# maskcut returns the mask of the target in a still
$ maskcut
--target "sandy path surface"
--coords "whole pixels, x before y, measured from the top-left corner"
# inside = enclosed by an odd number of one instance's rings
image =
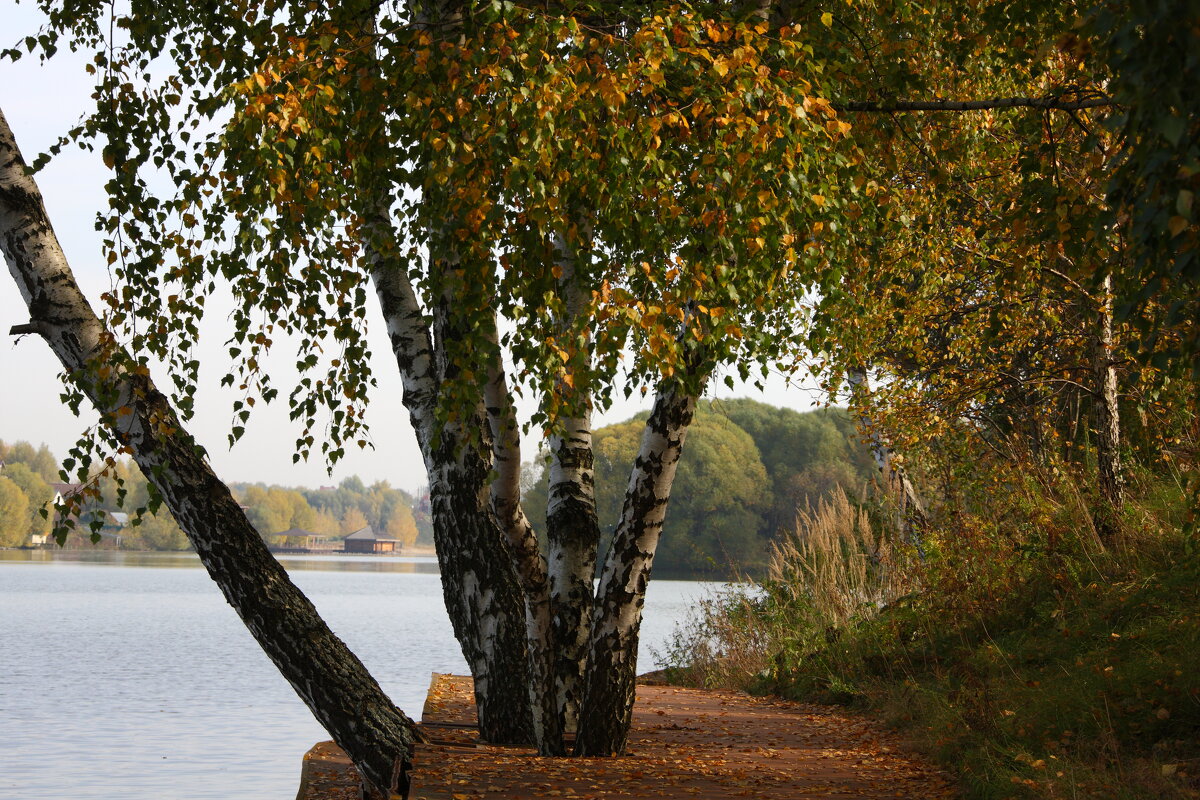
[[[899,740],[876,724],[838,709],[730,693],[663,686],[639,686],[628,756],[615,759],[543,759],[524,749],[480,745],[471,726],[474,719],[469,680],[453,676],[434,676],[421,722],[435,743],[418,748],[412,775],[411,800],[516,800],[520,798],[763,798],[767,800],[804,800],[808,798],[951,798],[957,796],[948,777],[905,751]]]

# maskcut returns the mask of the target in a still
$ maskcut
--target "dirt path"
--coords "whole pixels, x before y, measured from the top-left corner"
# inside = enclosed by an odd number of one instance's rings
[[[434,676],[422,723],[439,744],[418,751],[410,796],[415,800],[491,800],[526,798],[718,798],[745,797],[795,800],[833,797],[876,798],[931,798],[956,796],[946,776],[903,753],[897,740],[874,724],[835,709],[730,693],[659,686],[639,686],[628,756],[620,759],[545,759],[523,750],[474,745],[474,732],[462,727],[473,720],[469,680],[458,676]]]
[[[769,800],[803,800],[838,797],[871,800],[910,798],[952,798],[957,796],[948,777],[905,752],[897,739],[874,723],[835,708],[793,703],[732,693],[661,686],[639,686],[628,756],[615,759],[542,759],[526,749],[480,745],[473,729],[473,706],[469,679],[457,676],[434,675],[421,721],[434,743],[417,749],[409,800],[523,800],[535,798],[630,798],[698,798],[702,800],[748,797]],[[332,784],[326,792],[301,795],[301,800],[336,800]]]

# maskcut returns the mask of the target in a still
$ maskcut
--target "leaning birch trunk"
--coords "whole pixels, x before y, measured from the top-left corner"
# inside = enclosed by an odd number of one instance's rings
[[[1103,278],[1093,365],[1096,385],[1095,402],[1097,437],[1097,466],[1100,501],[1100,508],[1095,517],[1096,529],[1103,540],[1111,539],[1117,528],[1116,516],[1124,500],[1124,483],[1120,455],[1121,440],[1120,433],[1118,378],[1114,357],[1115,340],[1112,301],[1112,277],[1110,272]]]
[[[367,255],[369,268],[403,382],[403,397],[424,459],[430,486],[432,521],[445,602],[456,637],[473,676],[480,736],[494,743],[525,743],[530,740],[532,723],[529,709],[523,598],[512,569],[509,552],[491,510],[488,488],[492,464],[483,434],[472,440],[466,430],[447,425],[440,429],[435,413],[445,367],[433,341],[454,335],[447,309],[437,310],[438,336],[433,333],[402,263],[392,256],[396,248],[383,204],[375,211],[378,221],[368,229]],[[481,430],[487,425],[481,409],[473,423]]]
[[[526,644],[529,662],[529,693],[534,739],[540,755],[549,756],[565,755],[563,728],[555,687],[555,643],[549,582],[546,561],[541,552],[537,537],[522,508],[520,486],[521,464],[520,433],[501,358],[499,342],[494,340],[493,362],[485,389],[485,401],[493,442],[493,453],[496,476],[491,485],[491,503],[496,520],[504,533],[513,556],[516,573],[524,595],[526,618]]]
[[[571,398],[579,411],[559,420],[559,430],[549,438],[551,456],[547,513],[547,536],[551,602],[554,612],[555,637],[558,653],[555,671],[557,700],[566,732],[576,731],[591,628],[595,569],[600,533],[596,509],[591,424],[591,397],[582,389]],[[565,315],[560,327],[568,331],[584,311],[585,295],[578,270],[578,251],[561,235],[554,237],[558,265],[562,270],[559,286],[563,296]],[[586,385],[586,381],[575,380],[575,386]],[[563,390],[576,391],[568,385]]]
[[[154,483],[210,575],[261,647],[339,746],[352,758],[367,785],[383,796],[407,791],[407,770],[414,742],[423,740],[412,720],[395,707],[355,655],[337,638],[275,560],[230,493],[205,460],[202,449],[188,435],[166,397],[157,390],[144,370],[126,368],[132,357],[114,346],[110,335],[78,287],[47,216],[39,190],[28,172],[6,120],[0,111],[0,247],[30,311],[30,323],[14,327],[14,333],[38,333],[47,342],[73,380],[95,405],[103,421],[130,451],[144,474]]]
[[[903,469],[895,464],[890,449],[867,414],[863,413],[859,419],[859,427],[867,436],[872,455],[882,477],[886,492],[893,497],[897,513],[897,526],[906,540],[919,544],[921,533],[927,521],[925,509],[915,489]],[[852,392],[861,392],[865,398],[871,392],[865,368],[855,368],[848,371],[847,378]]]
[[[575,754],[581,756],[604,756],[624,754],[627,743],[635,692],[639,630],[646,591],[686,433],[695,413],[697,397],[663,389],[656,398],[631,474],[618,527],[603,568],[594,614]]]

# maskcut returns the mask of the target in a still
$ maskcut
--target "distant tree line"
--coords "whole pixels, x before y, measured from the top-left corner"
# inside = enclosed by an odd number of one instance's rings
[[[842,409],[832,408],[803,413],[746,399],[703,401],[690,428],[655,564],[656,575],[719,577],[759,573],[766,565],[771,545],[781,531],[793,528],[798,510],[806,508],[840,487],[851,497],[859,497],[877,475],[869,453],[848,414]],[[594,433],[597,511],[603,526],[602,551],[606,549],[619,515],[630,464],[637,451],[648,411],[626,421],[599,429]],[[547,476],[534,472],[524,497],[530,520],[540,529],[547,503]]]
[[[432,542],[428,514],[416,508],[413,496],[382,481],[368,486],[357,476],[348,477],[335,487],[312,489],[236,483],[232,488],[259,533],[270,543],[293,544],[287,541],[277,542],[279,535],[294,528],[336,540],[370,525],[380,537],[397,539],[403,547]],[[149,490],[144,475],[132,460],[117,460],[81,498],[65,543],[67,547],[90,546],[90,523],[93,519],[104,529],[119,529],[121,549],[178,551],[189,549],[188,541],[165,505],[156,513],[138,513],[149,505]],[[44,444],[37,447],[23,440],[11,444],[0,442],[0,547],[20,547],[50,535],[56,519],[54,504],[56,492],[69,493],[75,485],[60,483],[60,461]]]
[[[90,523],[93,519],[103,528],[120,528],[121,547],[125,549],[183,550],[189,547],[186,538],[168,511],[163,507],[157,514],[143,513],[136,525],[127,523],[137,517],[136,510],[148,506],[149,494],[146,479],[133,462],[117,460],[96,482],[81,500],[70,521],[72,528],[65,541],[66,546],[90,546]],[[60,483],[60,461],[44,444],[36,447],[25,441],[10,443],[0,442],[0,546],[10,547],[26,545],[50,535],[57,519],[54,504],[56,493],[69,494],[75,485]]]
[[[402,547],[410,547],[416,544],[432,544],[431,528],[426,515],[420,512],[412,495],[383,481],[368,486],[356,475],[344,479],[338,486],[315,489],[268,486],[264,484],[234,484],[230,486],[241,503],[246,506],[249,519],[264,538],[273,539],[277,534],[296,529],[335,539],[340,538],[369,526],[381,537],[397,539]]]
[[[57,481],[58,462],[46,447],[36,448],[24,441],[9,445],[0,440],[0,462],[4,463],[0,475],[0,546],[18,546],[26,543],[31,534],[44,535],[50,532],[51,520],[40,515],[39,509],[55,495],[50,483]]]
[[[803,413],[746,399],[703,401],[692,426],[656,563],[658,575],[720,577],[761,572],[779,532],[794,527],[797,512],[840,487],[853,497],[860,496],[876,475],[870,456],[846,411],[834,408]],[[370,485],[353,475],[332,486],[315,489],[251,483],[230,485],[257,530],[270,543],[299,544],[279,537],[292,529],[338,540],[369,525],[380,536],[398,540],[402,547],[433,543],[428,510],[409,493],[381,481]],[[53,503],[60,462],[46,446],[0,442],[0,546],[28,545],[31,535],[49,535],[53,522]],[[606,548],[620,511],[629,464],[636,453],[648,411],[594,432],[597,508],[604,525],[602,549]],[[83,502],[83,516],[125,508],[132,521],[149,500],[145,477],[132,461],[120,461],[98,482],[96,495]],[[188,550],[187,540],[165,507],[121,529],[123,549]],[[535,467],[524,491],[530,515],[541,536],[547,501],[547,477]],[[85,525],[67,543],[87,543]],[[124,500],[119,502],[117,478],[123,482]]]

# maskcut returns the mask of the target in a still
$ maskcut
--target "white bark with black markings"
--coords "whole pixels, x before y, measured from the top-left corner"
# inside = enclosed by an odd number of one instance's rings
[[[555,635],[558,648],[555,671],[557,700],[567,733],[577,730],[583,676],[586,667],[591,629],[595,570],[600,534],[596,511],[591,423],[590,413],[561,420],[562,432],[550,438],[551,456],[547,513],[548,562],[551,600],[554,610]]]
[[[547,512],[547,557],[557,653],[555,671],[556,695],[566,732],[576,731],[591,629],[595,568],[600,535],[596,509],[591,424],[591,396],[580,386],[584,381],[563,382],[562,391],[571,393],[571,402],[578,410],[558,421],[558,429],[549,439],[550,461]],[[586,311],[586,293],[577,261],[579,253],[562,235],[555,235],[556,266],[561,270],[558,282],[565,312],[558,326],[568,334]]]
[[[532,733],[528,692],[523,595],[513,572],[511,552],[492,512],[488,487],[492,465],[486,418],[482,407],[464,424],[438,424],[437,401],[448,364],[437,344],[466,333],[457,329],[447,300],[429,316],[424,313],[402,264],[386,255],[395,248],[387,218],[381,214],[379,223],[368,230],[369,267],[404,386],[403,398],[424,460],[429,481],[433,527],[445,602],[456,636],[473,676],[481,737],[496,743],[527,743]]]
[[[493,340],[493,362],[485,389],[485,403],[492,436],[496,475],[491,485],[491,504],[500,528],[504,532],[513,556],[518,579],[524,594],[530,679],[529,692],[535,743],[541,755],[565,755],[562,720],[555,690],[555,641],[547,566],[534,531],[522,508],[520,487],[521,463],[520,433],[500,354],[499,343]]]
[[[627,743],[635,691],[638,639],[646,591],[686,433],[695,413],[697,398],[668,389],[659,392],[647,423],[625,495],[621,517],[601,575],[594,611],[575,753],[581,756],[623,755]]]
[[[164,499],[214,581],[265,652],[332,737],[351,757],[368,785],[383,794],[407,789],[406,769],[414,742],[422,739],[412,720],[394,706],[354,654],[335,636],[271,554],[227,488],[209,466],[200,447],[188,435],[166,397],[156,389],[145,370],[132,368],[132,358],[112,344],[111,336],[78,287],[49,221],[37,186],[28,172],[7,122],[0,111],[0,249],[28,307],[31,321],[17,329],[39,334],[53,350],[69,376],[82,389]]]

